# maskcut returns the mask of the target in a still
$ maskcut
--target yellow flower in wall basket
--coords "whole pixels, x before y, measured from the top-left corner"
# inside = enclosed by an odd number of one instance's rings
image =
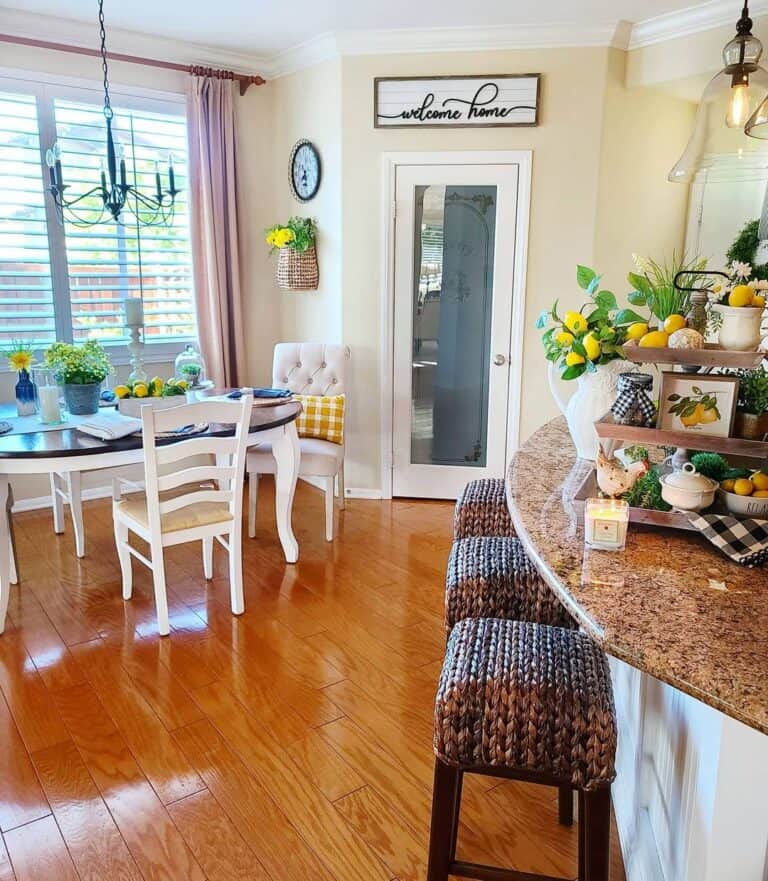
[[[270,253],[278,250],[278,263],[276,276],[278,287],[288,290],[317,290],[319,283],[319,273],[315,243],[316,235],[316,223],[312,218],[298,217],[291,217],[285,225],[279,224],[271,227],[265,231],[265,241],[270,247]]]

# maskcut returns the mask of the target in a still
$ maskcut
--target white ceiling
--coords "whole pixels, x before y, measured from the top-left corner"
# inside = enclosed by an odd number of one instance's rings
[[[572,26],[577,30],[601,26],[614,29],[619,22],[639,22],[678,12],[692,5],[691,0],[553,0],[544,5],[540,0],[370,0],[288,0],[284,2],[247,0],[105,0],[105,15],[108,26],[258,56],[271,56],[326,33],[398,29],[528,27],[556,26],[564,31]],[[95,24],[96,0],[5,0],[5,11],[11,9]],[[737,20],[741,3],[736,0],[710,0],[691,10],[694,18],[706,11],[706,16]],[[3,29],[3,11],[0,7],[0,33]]]

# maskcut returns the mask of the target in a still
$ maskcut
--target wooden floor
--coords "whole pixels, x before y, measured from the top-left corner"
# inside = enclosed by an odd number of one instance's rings
[[[224,552],[217,551],[215,580],[205,583],[198,545],[172,549],[167,558],[172,635],[158,638],[147,570],[134,562],[134,600],[122,602],[108,502],[86,503],[87,557],[75,559],[71,531],[55,537],[48,511],[15,516],[22,586],[12,592],[9,625],[0,642],[0,881],[92,881],[170,879],[181,881],[424,881],[432,772],[431,731],[432,701],[444,646],[442,615],[444,569],[451,541],[451,506],[445,503],[351,501],[340,518],[338,540],[325,543],[320,493],[301,484],[294,516],[302,556],[298,566],[284,564],[273,526],[272,484],[263,481],[257,539],[243,541],[247,612],[238,619],[229,613]],[[575,878],[575,830],[557,826],[555,790],[490,779],[466,781],[459,857]],[[618,857],[612,881],[624,877]]]

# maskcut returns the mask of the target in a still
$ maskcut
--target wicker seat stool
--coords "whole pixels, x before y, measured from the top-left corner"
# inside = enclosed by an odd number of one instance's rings
[[[616,722],[610,675],[605,654],[581,632],[539,624],[497,619],[467,619],[456,624],[449,641],[436,698],[434,732],[435,772],[427,881],[446,881],[449,875],[498,881],[554,881],[548,877],[456,860],[456,849],[463,775],[469,773],[503,777],[576,790],[579,798],[578,881],[609,881],[610,786],[615,776]]]
[[[446,636],[449,636],[456,623],[467,618],[500,618],[533,622],[569,628],[576,626],[551,589],[543,581],[527,555],[521,541],[515,537],[469,537],[454,541],[449,558],[446,577],[445,608]]]
[[[454,538],[459,539],[471,536],[511,536],[515,534],[507,504],[504,480],[496,478],[488,478],[470,481],[466,486],[457,500],[454,515]]]

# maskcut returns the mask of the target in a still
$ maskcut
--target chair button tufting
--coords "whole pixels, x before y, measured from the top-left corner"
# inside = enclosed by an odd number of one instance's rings
[[[309,378],[307,381],[308,384],[312,384],[313,381],[312,378]]]
[[[322,362],[320,366],[321,366],[321,368],[325,369],[327,366],[326,362]]]
[[[289,377],[285,376],[282,381],[286,383],[288,382],[288,378]]]
[[[301,362],[297,362],[296,366],[297,368],[301,368],[302,367],[302,363]]]

